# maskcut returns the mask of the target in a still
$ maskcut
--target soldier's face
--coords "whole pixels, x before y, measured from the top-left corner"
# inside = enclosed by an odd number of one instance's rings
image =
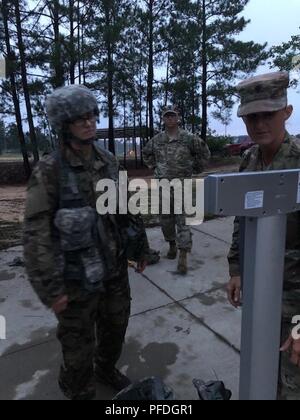
[[[178,127],[179,124],[178,119],[178,115],[173,113],[169,113],[171,114],[166,114],[163,119],[164,123],[166,128],[169,129],[173,128]]]
[[[282,140],[284,136],[286,129],[286,122],[290,117],[293,111],[293,106],[289,106],[282,110],[274,112],[257,113],[251,114],[243,118],[249,135],[252,140],[259,145],[266,146],[274,144]]]
[[[73,135],[81,140],[89,140],[96,137],[96,129],[97,119],[98,117],[93,113],[88,113],[73,121],[72,122],[69,126],[70,130]]]

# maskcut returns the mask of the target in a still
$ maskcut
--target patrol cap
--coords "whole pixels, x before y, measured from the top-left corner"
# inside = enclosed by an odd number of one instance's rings
[[[164,109],[162,115],[162,117],[164,117],[168,114],[179,115],[177,108],[174,106],[169,106],[165,108]]]
[[[278,111],[283,109],[288,105],[287,88],[288,90],[290,80],[288,72],[275,72],[253,77],[240,83],[237,87],[237,91],[240,97],[241,101],[238,111],[238,117],[243,117],[253,113],[270,112]]]

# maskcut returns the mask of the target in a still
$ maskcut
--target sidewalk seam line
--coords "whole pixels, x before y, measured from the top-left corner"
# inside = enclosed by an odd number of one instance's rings
[[[172,301],[158,307],[146,309],[147,310],[131,315],[131,318],[134,317],[146,314],[151,312],[154,311],[168,307],[168,306],[193,299],[199,296],[201,296],[215,292],[224,288],[226,286],[221,286],[223,287],[215,287],[206,291],[202,292],[198,292],[193,295],[180,299],[176,300],[172,299]]]
[[[199,233],[201,233],[212,238],[221,242],[225,243],[225,244],[230,246],[231,244],[230,242],[226,241],[223,239],[219,238],[216,236],[193,227],[192,230],[194,230]]]
[[[193,299],[198,296],[204,295],[208,293],[212,293],[215,291],[221,290],[224,287],[215,287],[204,292],[196,293],[195,295],[174,301],[174,299],[170,298],[171,302],[165,304],[157,307],[153,308],[131,315],[130,318],[132,318],[147,314],[167,307],[175,304],[179,304],[180,306],[180,302],[188,301],[189,300]],[[53,337],[53,338],[48,340],[35,343],[29,346],[24,345],[24,347],[20,349],[11,352],[5,353],[4,354],[0,356],[0,361],[2,359],[1,358],[5,358],[19,353],[24,352],[33,348],[57,341],[57,337]],[[150,281],[148,278],[146,280]]]

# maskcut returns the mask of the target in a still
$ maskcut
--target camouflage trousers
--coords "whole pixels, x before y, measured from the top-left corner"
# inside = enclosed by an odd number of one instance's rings
[[[278,398],[281,400],[300,400],[300,368],[291,363],[289,354],[284,352],[281,356],[279,386],[279,393]],[[284,292],[283,314],[282,325],[282,344],[285,343],[291,334],[291,331],[294,326],[292,323],[292,318],[296,315],[300,315],[300,293],[297,297],[297,292]]]
[[[174,207],[175,209],[174,198],[174,190],[171,193],[171,199],[170,214],[163,214],[160,208],[160,221],[164,237],[167,242],[176,242],[179,249],[184,251],[191,252],[193,243],[192,240],[192,234],[191,229],[186,223],[186,216],[183,209],[182,214],[175,214]]]
[[[67,309],[58,316],[59,324],[57,332],[58,339],[61,343],[64,363],[61,369],[59,384],[75,397],[83,390],[88,387],[93,379],[95,367],[103,368],[108,371],[112,370],[120,357],[130,314],[130,291],[127,268],[124,274],[108,281],[105,293],[88,294],[82,291],[70,291],[70,302]]]

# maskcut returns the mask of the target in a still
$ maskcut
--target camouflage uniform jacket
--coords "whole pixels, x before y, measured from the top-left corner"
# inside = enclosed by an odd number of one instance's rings
[[[183,179],[185,178],[189,178],[194,174],[201,173],[210,157],[210,152],[205,142],[195,135],[180,129],[178,137],[175,139],[170,139],[167,132],[162,132],[149,141],[143,151],[144,160],[147,166],[155,170],[155,177],[162,180],[163,178],[171,180],[177,178]]]
[[[26,268],[32,285],[42,302],[47,306],[52,306],[54,299],[66,293],[66,286],[63,273],[63,254],[60,248],[60,242],[54,226],[54,219],[60,203],[59,166],[55,155],[50,155],[39,162],[35,169],[29,182],[27,196],[24,227],[24,253]],[[96,186],[100,179],[108,178],[117,181],[118,177],[118,163],[114,156],[107,152],[100,149],[95,146],[93,150],[93,160],[89,163],[84,161],[68,147],[64,150],[65,159],[76,174],[79,189],[84,195],[89,206],[96,208],[97,195]],[[107,244],[112,260],[110,276],[115,277],[120,274],[118,270],[124,267],[122,261],[126,260],[126,250],[123,227],[128,223],[128,218],[132,218],[144,234],[145,240],[138,246],[140,255],[136,255],[136,260],[142,258],[143,251],[147,248],[146,234],[140,217],[106,215],[101,216],[105,231]]]
[[[300,169],[300,140],[286,133],[286,137],[284,142],[277,153],[272,163],[267,167],[265,166],[259,146],[255,145],[245,153],[239,172],[266,171],[279,170]],[[286,245],[285,268],[285,290],[291,290],[300,289],[300,211],[292,214],[288,215]],[[228,257],[231,276],[240,276],[239,247],[239,218],[235,219],[234,230],[232,246]]]

